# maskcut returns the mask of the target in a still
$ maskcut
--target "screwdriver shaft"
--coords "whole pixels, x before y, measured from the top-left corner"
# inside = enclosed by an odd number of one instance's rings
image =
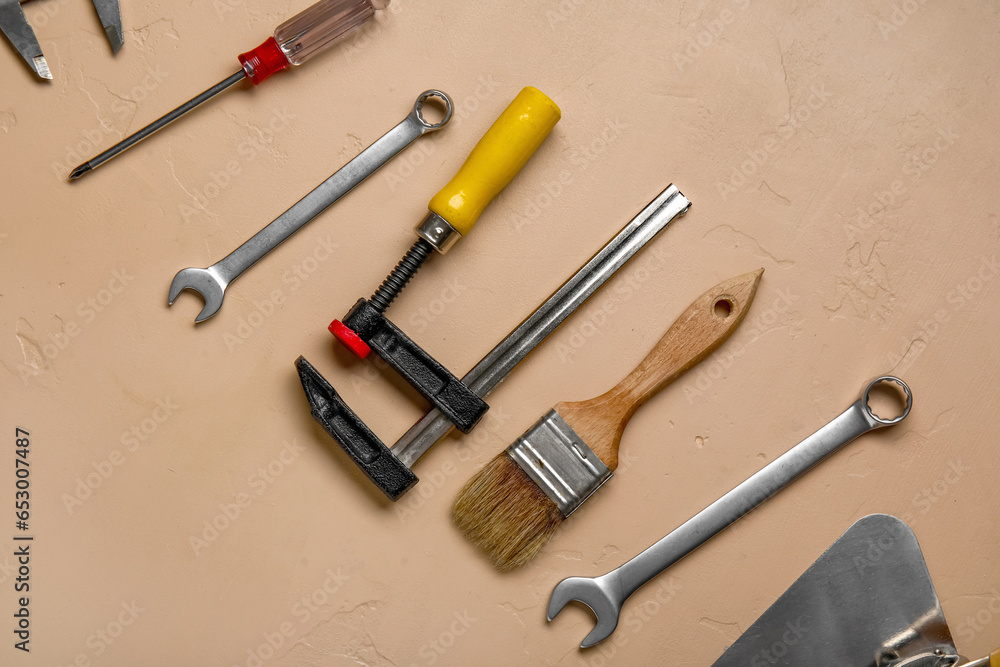
[[[68,177],[72,180],[77,179],[160,130],[198,106],[242,81],[247,77],[243,69],[171,111],[157,120],[144,127],[95,157],[75,168]]]

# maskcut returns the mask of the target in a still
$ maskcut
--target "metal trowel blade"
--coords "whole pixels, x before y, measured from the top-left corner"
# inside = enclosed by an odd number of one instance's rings
[[[957,652],[915,536],[904,522],[889,515],[872,514],[857,521],[714,663],[714,667],[804,667],[880,667],[896,664],[908,657],[941,651],[939,665],[953,664]]]

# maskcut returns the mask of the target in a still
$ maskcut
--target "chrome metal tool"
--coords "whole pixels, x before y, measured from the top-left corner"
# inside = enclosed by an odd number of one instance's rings
[[[443,128],[451,119],[453,111],[452,101],[444,92],[429,89],[418,96],[411,111],[401,122],[359,154],[302,199],[223,259],[208,268],[184,268],[176,274],[169,288],[168,305],[172,305],[183,289],[197,292],[204,298],[205,304],[195,321],[199,323],[213,316],[221,308],[226,288],[249,268],[294,233],[366,179],[419,137]],[[436,123],[429,122],[422,113],[424,103],[431,98],[440,99],[445,105],[445,116]]]
[[[547,612],[548,621],[553,620],[570,601],[578,601],[589,607],[597,617],[596,627],[582,640],[581,648],[591,647],[609,637],[616,629],[622,607],[627,599],[643,585],[759,505],[818,463],[848,443],[867,432],[900,423],[908,414],[912,405],[912,395],[907,385],[899,378],[892,376],[881,376],[868,383],[858,399],[843,413],[756,473],[637,556],[609,573],[598,577],[573,577],[562,580],[553,590]],[[884,418],[876,415],[869,403],[871,390],[884,383],[894,383],[905,395],[905,406],[895,418]]]
[[[798,667],[805,664],[820,667],[860,666],[881,667],[986,667],[1000,665],[1000,650],[991,657],[968,662],[959,655],[915,535],[901,519],[883,514],[872,514],[857,521],[778,598],[715,663],[712,667],[741,667],[758,664],[773,667]]]
[[[41,78],[52,80],[52,74],[33,30],[27,20],[19,4],[24,0],[0,0],[0,29],[36,74]],[[123,43],[123,31],[118,0],[92,0],[114,53],[118,52]]]

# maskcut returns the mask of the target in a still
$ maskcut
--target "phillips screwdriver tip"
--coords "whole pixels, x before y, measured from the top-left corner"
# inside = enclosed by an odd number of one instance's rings
[[[69,176],[69,180],[75,180],[79,178],[92,170],[92,168],[89,162],[87,162],[80,165],[73,169]]]

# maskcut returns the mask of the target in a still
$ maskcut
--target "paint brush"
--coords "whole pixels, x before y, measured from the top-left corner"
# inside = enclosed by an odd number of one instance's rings
[[[642,362],[617,385],[601,396],[580,402],[560,402],[510,447],[491,461],[463,487],[452,508],[452,518],[461,531],[484,552],[498,569],[505,572],[523,566],[541,550],[565,519],[611,477],[618,464],[618,452],[623,431],[630,418],[645,401],[718,348],[743,321],[754,298],[763,269],[723,281],[699,297],[677,319]]]

